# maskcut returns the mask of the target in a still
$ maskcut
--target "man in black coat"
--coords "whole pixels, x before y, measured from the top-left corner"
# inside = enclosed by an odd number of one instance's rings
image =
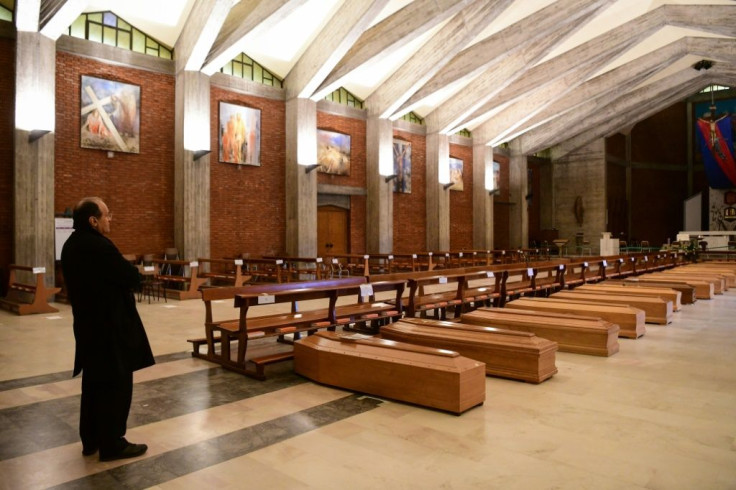
[[[99,460],[106,461],[141,456],[147,449],[146,444],[131,444],[124,438],[132,398],[133,372],[154,364],[154,358],[143,325],[136,308],[134,292],[140,285],[140,277],[137,269],[124,258],[108,237],[112,215],[104,202],[99,197],[84,198],[76,205],[73,213],[74,231],[63,246],[61,258],[64,277],[73,314],[76,348],[73,377],[83,371],[80,417],[80,432],[84,455],[93,455],[99,448]]]

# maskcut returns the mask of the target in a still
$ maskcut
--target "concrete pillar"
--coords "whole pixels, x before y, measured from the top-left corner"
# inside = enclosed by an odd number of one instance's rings
[[[606,231],[606,176],[605,139],[599,139],[553,162],[554,168],[554,191],[556,207],[555,219],[560,239],[568,239],[570,253],[575,253],[575,234],[581,232],[590,243],[594,255],[598,251],[601,232]],[[578,223],[575,212],[575,204],[578,197],[582,206],[582,223]]]
[[[176,75],[175,102],[175,221],[175,244],[181,257],[186,260],[210,256],[210,154],[205,155],[195,160],[195,151],[211,149],[210,138],[210,81],[208,76],[200,72],[182,70]]]
[[[14,262],[20,265],[46,268],[45,282],[47,286],[53,286],[55,281],[54,182],[54,139],[55,75],[56,57],[55,42],[37,32],[17,31],[16,50],[14,161]],[[28,138],[33,130],[51,131],[32,142]]]
[[[510,200],[513,204],[510,206],[509,217],[509,243],[510,247],[528,248],[528,203],[527,199],[528,191],[527,162],[527,158],[521,151],[521,145],[519,139],[512,141],[510,145],[509,180]]]
[[[285,163],[286,227],[286,253],[291,256],[300,257],[315,257],[317,253],[317,170],[307,173],[308,166],[317,164],[317,104],[309,99],[293,98],[286,101],[286,159]]]
[[[381,169],[385,169],[383,174],[389,173],[387,169],[393,170],[393,129],[391,120],[370,116],[367,121],[366,134],[366,174],[367,188],[366,249],[368,253],[391,253],[393,249],[393,182],[386,182],[385,175],[381,175]]]
[[[426,137],[426,211],[427,215],[426,234],[426,247],[428,251],[444,251],[450,249],[450,230],[449,221],[450,217],[449,202],[449,190],[439,183],[440,169],[444,168],[449,180],[449,138],[446,134],[434,133],[428,133]]]
[[[493,249],[493,199],[485,185],[487,178],[493,179],[493,148],[482,143],[474,142],[473,147],[473,245],[474,249],[488,250]]]

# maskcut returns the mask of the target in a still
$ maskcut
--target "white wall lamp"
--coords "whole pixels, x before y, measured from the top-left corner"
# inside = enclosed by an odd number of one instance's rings
[[[36,141],[45,135],[51,132],[50,130],[38,129],[34,129],[29,132],[29,136],[28,139],[29,143],[32,143]]]
[[[320,167],[320,164],[313,164],[309,165],[305,165],[304,167],[305,169],[305,173],[308,174]]]
[[[193,151],[193,160],[196,161],[208,154],[211,153],[211,150],[195,150],[197,151]]]
[[[485,172],[484,185],[490,196],[500,193],[500,189],[495,187],[495,181],[493,167],[494,167],[492,162],[487,162],[485,165]]]
[[[399,176],[396,174],[393,174],[385,176],[385,181],[386,183],[391,182],[391,181],[396,179]]]

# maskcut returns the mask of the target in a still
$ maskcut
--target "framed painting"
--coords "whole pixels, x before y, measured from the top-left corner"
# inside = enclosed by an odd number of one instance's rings
[[[349,175],[350,171],[350,156],[351,144],[349,135],[331,131],[318,129],[317,132],[317,138],[318,150],[317,155],[318,171],[325,173],[339,175]]]
[[[81,113],[80,144],[82,148],[87,148],[130,153],[140,153],[140,86],[90,76],[82,75],[81,80]]]
[[[453,185],[450,188],[450,190],[463,191],[463,160],[451,157],[449,158],[450,178]]]
[[[247,165],[260,166],[261,111],[254,108],[220,101],[219,106],[219,138],[218,145],[220,162]]]
[[[397,177],[393,182],[393,191],[400,193],[411,193],[411,143],[407,141],[395,139],[393,142],[393,155],[394,173]]]

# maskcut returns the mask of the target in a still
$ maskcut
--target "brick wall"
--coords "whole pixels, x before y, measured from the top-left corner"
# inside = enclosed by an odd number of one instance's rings
[[[57,51],[56,82],[55,186],[55,213],[61,213],[85,196],[99,196],[107,203],[114,216],[111,237],[122,253],[163,253],[166,247],[174,247],[174,78],[167,75],[101,63],[94,60]],[[113,158],[108,158],[106,151],[80,148],[80,87],[82,74],[141,86],[140,117],[140,154],[115,152]]]
[[[256,255],[284,254],[285,248],[285,107],[282,101],[255,97],[227,91],[213,86],[210,91],[211,103],[211,143],[213,150],[210,155],[211,177],[211,256],[217,258],[230,257],[245,253]],[[260,166],[219,163],[219,122],[219,105],[220,101],[251,107],[261,111],[261,127]]]
[[[411,193],[393,193],[393,253],[410,253],[426,250],[426,204],[425,200],[426,192],[426,140],[425,136],[402,131],[394,130],[394,138],[411,142]]]
[[[463,191],[456,191],[450,190],[450,246],[451,250],[473,249],[473,147],[454,144],[450,144],[449,152],[451,157],[463,160]]]
[[[317,178],[318,184],[354,187],[366,189],[366,124],[365,120],[336,115],[317,111],[317,128],[350,135],[351,146],[350,163],[350,175],[338,175],[319,172]],[[349,253],[363,254],[366,249],[366,196],[352,195],[350,199],[351,205],[349,219],[350,230],[349,245]]]
[[[15,91],[15,43],[14,39],[0,38],[0,64],[3,68],[0,72],[0,98],[0,293],[4,294],[4,289],[6,282],[6,266],[13,262],[13,251],[12,247],[13,235],[13,205],[14,129],[14,99],[12,95]]]

